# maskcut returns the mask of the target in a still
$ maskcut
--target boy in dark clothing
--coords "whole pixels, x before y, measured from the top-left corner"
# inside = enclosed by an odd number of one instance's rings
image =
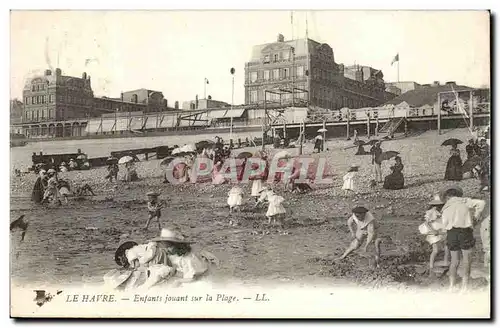
[[[375,178],[373,179],[377,182],[383,182],[382,175],[381,167],[382,159],[382,155],[381,142],[379,141],[375,143],[375,145],[371,148],[370,152],[372,155],[372,162],[374,169]]]
[[[148,207],[148,211],[149,215],[145,228],[147,230],[152,219],[156,218],[158,225],[159,230],[161,231],[161,225],[160,221],[161,213],[161,209],[163,205],[162,203],[158,201],[158,199],[159,193],[152,192],[148,192],[147,195],[149,200],[147,205]]]

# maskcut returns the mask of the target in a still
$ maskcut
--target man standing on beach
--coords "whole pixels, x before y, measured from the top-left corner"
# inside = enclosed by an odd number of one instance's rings
[[[451,255],[451,263],[449,273],[450,290],[455,286],[458,267],[460,263],[460,252],[463,258],[464,272],[462,283],[462,289],[467,290],[471,268],[472,252],[475,245],[475,240],[473,234],[473,226],[478,222],[486,204],[483,200],[464,198],[462,189],[457,186],[452,186],[444,189],[441,193],[441,199],[445,203],[442,209],[442,217],[443,225],[447,233],[447,242]]]
[[[372,154],[372,162],[375,176],[374,179],[377,182],[383,182],[382,175],[381,167],[382,159],[382,155],[381,142],[377,141],[374,146],[370,149],[370,153]]]

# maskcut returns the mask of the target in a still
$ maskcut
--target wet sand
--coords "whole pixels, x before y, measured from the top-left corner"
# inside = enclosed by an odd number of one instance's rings
[[[452,183],[442,181],[450,149],[439,146],[446,138],[457,137],[467,141],[467,130],[456,129],[438,137],[433,130],[420,136],[382,143],[383,149],[400,151],[403,162],[406,188],[402,190],[383,190],[380,185],[373,189],[368,186],[371,175],[370,156],[355,156],[356,148],[343,149],[353,144],[344,140],[332,140],[327,143],[328,151],[322,154],[333,169],[334,184],[313,186],[314,191],[305,195],[286,194],[279,185],[278,192],[286,198],[287,220],[283,229],[265,226],[265,208],[253,211],[250,196],[250,185],[244,186],[246,203],[242,212],[230,215],[226,203],[229,185],[214,186],[210,184],[174,186],[162,183],[162,168],[157,160],[138,162],[140,181],[127,184],[104,182],[105,168],[64,173],[62,177],[78,183],[90,183],[98,196],[84,200],[71,199],[69,205],[43,207],[33,205],[29,199],[32,186],[36,178],[34,174],[11,178],[11,221],[24,213],[30,225],[24,242],[20,243],[18,235],[11,235],[12,277],[16,283],[39,282],[68,284],[99,283],[106,272],[116,267],[113,254],[120,243],[127,240],[142,242],[157,235],[157,228],[152,224],[147,232],[142,229],[147,217],[145,193],[150,190],[160,190],[168,205],[162,212],[162,222],[164,226],[178,229],[189,238],[196,240],[195,249],[206,249],[220,258],[221,266],[215,275],[215,279],[233,279],[251,281],[320,281],[340,279],[350,283],[374,286],[411,285],[440,287],[446,285],[446,277],[429,279],[424,271],[427,264],[430,247],[417,231],[431,196],[443,186]],[[380,234],[386,239],[382,247],[382,269],[372,270],[366,254],[358,253],[341,262],[332,262],[334,258],[340,256],[350,241],[346,220],[352,207],[359,204],[366,206],[380,219]],[[359,195],[344,197],[341,188],[343,175],[351,164],[361,165],[357,181]],[[469,179],[458,183],[464,190],[466,195],[486,199],[490,193],[478,194],[479,180]],[[481,271],[482,257],[479,231],[476,231],[475,272]],[[389,172],[390,161],[383,164],[384,177]],[[476,286],[485,286],[484,279],[475,279]],[[307,144],[305,153],[312,153],[312,145]],[[465,152],[462,144],[462,158]]]

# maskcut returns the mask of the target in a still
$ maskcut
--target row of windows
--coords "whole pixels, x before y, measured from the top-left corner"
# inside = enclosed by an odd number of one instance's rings
[[[264,100],[264,90],[252,90],[249,94],[249,103],[254,103],[263,102]],[[307,93],[296,92],[293,96],[291,93],[283,93],[281,96],[281,101],[288,101],[292,100],[292,96],[295,99],[302,99],[306,100],[307,98]],[[280,100],[280,94],[268,93],[266,96],[266,100],[270,102],[279,102]],[[298,86],[296,87],[300,88],[304,87]]]
[[[55,119],[55,110],[53,109],[43,109],[39,110],[27,111],[25,113],[25,117],[26,121],[35,121],[47,119]]]
[[[263,63],[280,62],[278,61],[285,60],[289,60],[293,56],[291,48],[290,50],[276,53],[272,54],[268,54],[264,56],[263,61]]]
[[[87,99],[80,97],[74,97],[70,95],[66,97],[65,95],[58,95],[58,102],[62,102],[66,103],[82,105],[89,105],[89,107],[92,103],[92,99]],[[28,105],[44,104],[47,103],[47,97],[46,95],[43,95],[39,96],[25,97],[25,104]],[[48,94],[48,103],[54,103],[55,99],[54,95],[50,94],[49,96]]]
[[[39,96],[25,97],[25,103],[26,105],[35,104],[43,104],[47,103],[47,96],[43,95],[44,96]],[[48,102],[50,103],[54,103],[54,95],[49,95],[48,98]]]
[[[255,82],[260,79],[262,79],[266,81],[271,80],[287,79],[292,77],[291,73],[292,69],[290,68],[278,68],[278,69],[259,71],[254,71],[250,73],[250,81]],[[296,69],[296,77],[304,77],[304,66],[297,66]]]
[[[42,91],[46,89],[47,88],[47,84],[45,83],[36,83],[38,84],[33,84],[32,86],[32,90],[33,92],[38,91]]]

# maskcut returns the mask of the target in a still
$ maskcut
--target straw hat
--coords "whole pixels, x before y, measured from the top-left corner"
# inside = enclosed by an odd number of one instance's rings
[[[458,192],[459,196],[459,197],[463,196],[463,192],[462,188],[456,185],[451,185],[453,186],[448,186],[443,188],[439,194],[441,199],[444,199],[444,195],[450,190],[455,190]]]
[[[162,229],[159,237],[155,237],[149,241],[166,241],[176,243],[185,243],[189,244],[194,243],[193,241],[189,241],[185,239],[185,237],[180,234],[165,228],[163,229]]]
[[[359,214],[367,213],[368,211],[368,209],[362,206],[358,206],[352,209],[353,214],[354,213],[361,213]]]
[[[54,169],[50,169],[46,172],[49,174],[55,174],[56,172]]]
[[[127,250],[133,248],[133,247],[138,245],[136,242],[132,241],[127,241],[119,246],[115,253],[115,262],[120,266],[127,268],[129,265],[128,261],[125,263],[123,263],[122,258],[125,254]]]
[[[435,194],[437,195],[434,195],[433,200],[432,200],[427,204],[430,205],[443,205],[444,203],[441,198],[439,194]]]
[[[351,165],[351,166],[348,171],[349,172],[358,172],[358,166],[354,165]]]

